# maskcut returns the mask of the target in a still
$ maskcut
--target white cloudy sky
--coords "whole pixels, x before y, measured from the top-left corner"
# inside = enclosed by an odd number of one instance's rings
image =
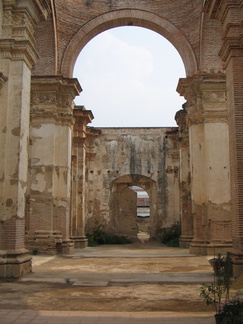
[[[83,90],[82,94],[74,100],[77,105],[84,105],[87,109],[92,111],[95,118],[90,126],[103,127],[151,127],[176,126],[174,115],[181,107],[185,100],[176,91],[178,79],[185,76],[184,66],[178,53],[168,41],[158,34],[147,29],[136,27],[119,27],[107,31],[93,38],[82,50],[76,62],[73,76],[78,78]]]

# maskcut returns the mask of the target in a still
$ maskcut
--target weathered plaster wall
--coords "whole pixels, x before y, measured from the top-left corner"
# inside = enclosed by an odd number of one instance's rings
[[[28,196],[29,203],[27,209],[26,240],[26,245],[31,249],[35,248],[42,252],[48,253],[65,252],[71,251],[72,244],[69,240],[70,232],[70,210],[71,176],[72,140],[73,110],[73,98],[81,90],[77,80],[71,79],[65,79],[57,77],[32,78],[30,143],[29,150],[30,154],[29,177],[30,182]]]
[[[91,232],[101,224],[106,224],[107,231],[116,232],[119,226],[116,216],[120,213],[116,209],[120,198],[116,200],[117,195],[131,185],[139,185],[147,191],[150,197],[152,210],[151,221],[151,235],[156,237],[162,228],[169,227],[174,223],[179,221],[179,186],[178,177],[179,155],[177,145],[177,128],[96,128],[98,137],[90,139],[88,145],[92,151],[92,159],[87,160],[87,171],[86,175],[87,187],[87,191],[86,232]]]
[[[28,182],[28,156],[30,101],[30,91],[31,69],[37,58],[33,37],[34,29],[39,20],[42,10],[41,6],[37,7],[33,1],[0,1],[0,49],[0,105],[1,109],[0,124],[1,133],[0,140],[1,157],[0,162],[0,233],[0,277],[18,277],[31,270],[31,258],[25,248],[25,242],[24,238],[25,228],[26,195]]]

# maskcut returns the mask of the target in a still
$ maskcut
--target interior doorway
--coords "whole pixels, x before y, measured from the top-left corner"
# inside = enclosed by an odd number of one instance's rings
[[[135,192],[137,196],[136,203],[136,220],[137,234],[137,238],[143,243],[144,243],[150,239],[150,199],[148,194],[142,187],[136,186],[132,186],[131,189]]]
[[[111,209],[110,213],[113,225],[118,235],[123,235],[132,239],[138,239],[144,242],[155,237],[155,234],[158,228],[157,209],[157,191],[155,182],[145,176],[139,175],[128,175],[117,178],[113,183],[111,199]]]

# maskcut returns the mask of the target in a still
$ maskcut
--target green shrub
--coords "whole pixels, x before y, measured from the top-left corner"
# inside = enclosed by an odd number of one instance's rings
[[[88,240],[88,246],[95,246],[105,244],[128,244],[132,243],[132,241],[124,236],[113,235],[111,234],[106,233],[103,229],[105,226],[106,225],[102,224],[98,226],[96,230],[94,230],[93,234],[88,234],[86,235]]]
[[[160,237],[160,241],[161,243],[171,247],[179,247],[179,240],[181,233],[180,225],[178,224],[174,224],[171,228],[167,229],[165,229],[163,233],[162,233]]]

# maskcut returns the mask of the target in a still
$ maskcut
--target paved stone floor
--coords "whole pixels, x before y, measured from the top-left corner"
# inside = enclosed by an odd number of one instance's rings
[[[23,324],[61,324],[65,323],[76,324],[155,324],[159,323],[178,324],[209,324],[214,323],[213,309],[205,306],[199,295],[201,283],[213,281],[213,273],[208,261],[210,257],[190,255],[186,249],[168,248],[154,242],[143,244],[137,243],[121,246],[103,246],[78,250],[71,256],[51,256],[41,255],[33,256],[33,272],[14,282],[0,282],[0,324],[12,323]]]

